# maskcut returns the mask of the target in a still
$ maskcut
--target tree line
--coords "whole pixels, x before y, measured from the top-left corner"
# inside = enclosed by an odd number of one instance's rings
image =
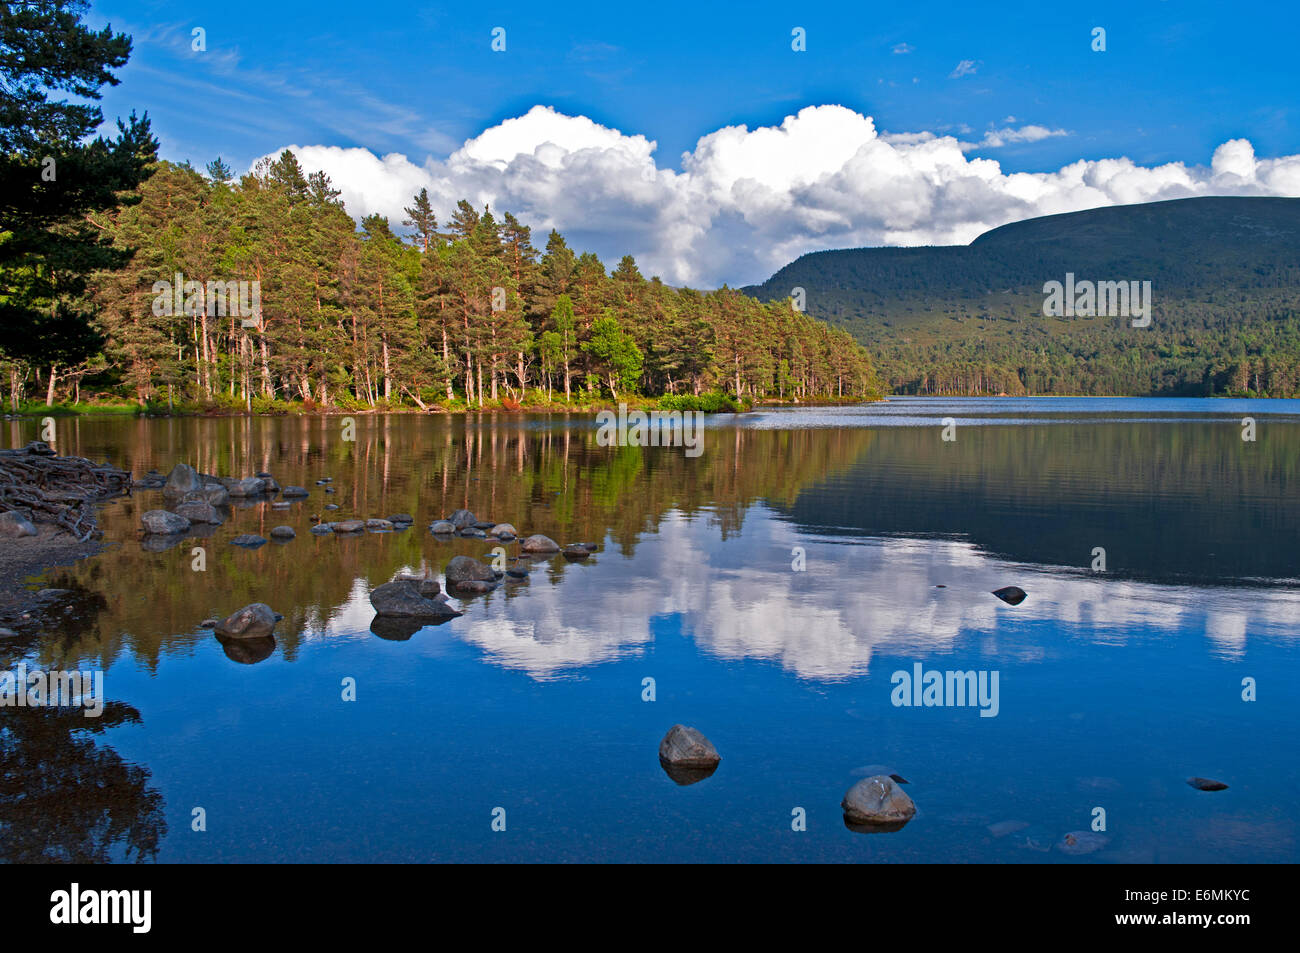
[[[630,254],[609,271],[594,253],[574,251],[557,231],[550,231],[543,250],[534,246],[530,228],[511,215],[461,200],[443,225],[425,189],[413,197],[400,224],[372,214],[356,225],[325,172],[307,173],[289,150],[237,179],[219,158],[202,173],[186,164],[157,162],[132,203],[95,217],[93,223],[130,262],[91,275],[85,297],[102,345],[72,361],[11,361],[11,401],[30,383],[47,401],[126,396],[140,405],[160,403],[264,410],[290,400],[311,408],[477,407],[644,396],[688,401],[719,392],[737,400],[858,398],[876,393],[871,359],[851,337],[793,309],[789,301],[765,303],[726,287],[711,291],[677,288],[643,275]],[[235,283],[244,282],[242,304],[256,303],[255,313],[243,313]]]

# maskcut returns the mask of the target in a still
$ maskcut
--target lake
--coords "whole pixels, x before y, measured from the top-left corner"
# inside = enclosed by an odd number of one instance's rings
[[[56,449],[144,472],[186,462],[207,473],[241,476],[264,470],[312,492],[287,511],[239,504],[209,536],[158,551],[139,537],[140,513],[164,506],[161,492],[140,490],[101,509],[107,551],[31,583],[73,590],[77,607],[9,668],[102,668],[109,707],[91,732],[81,714],[0,709],[5,767],[0,803],[0,859],[361,862],[374,861],[1297,862],[1300,809],[1300,401],[899,398],[870,406],[773,410],[709,418],[700,457],[672,447],[598,447],[593,415],[358,416],[349,442],[339,418],[59,419]],[[442,569],[454,554],[488,557],[489,541],[433,538],[427,524],[460,507],[558,540],[598,543],[588,561],[555,558],[484,596],[451,600],[465,615],[409,634],[375,626],[368,591],[405,570]],[[866,834],[845,827],[839,801],[870,764],[901,774],[918,813],[901,831]],[[896,704],[895,674],[920,671],[996,673],[997,706]],[[675,722],[700,728],[723,757],[712,777],[680,786],[659,765],[658,743]],[[224,647],[200,622],[261,600],[283,615],[269,656]],[[310,535],[311,518],[383,517],[410,512],[414,528],[348,537]],[[231,538],[291,525],[297,538],[245,551]],[[1105,827],[1086,856],[1061,849],[1066,832],[1091,832],[1101,818]],[[6,447],[38,438],[38,420],[1,423]],[[991,593],[1009,585],[1028,594],[1014,607]],[[1190,775],[1224,781],[1226,791],[1194,790]]]

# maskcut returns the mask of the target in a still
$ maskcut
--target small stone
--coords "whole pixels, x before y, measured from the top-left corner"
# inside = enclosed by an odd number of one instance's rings
[[[891,777],[876,775],[859,780],[844,796],[842,803],[845,821],[852,825],[881,829],[897,829],[908,822],[916,813],[915,804]]]
[[[567,544],[562,551],[564,556],[571,560],[585,560],[591,555],[591,551],[586,548],[583,544]]]
[[[287,486],[282,489],[281,494],[285,499],[292,499],[305,498],[309,496],[309,491],[300,486]]]
[[[146,533],[157,535],[170,535],[187,532],[191,527],[190,520],[181,515],[163,510],[152,510],[144,513],[141,518],[142,525]]]
[[[365,524],[362,520],[351,519],[333,523],[335,533],[353,533],[362,532],[365,528]]]
[[[501,539],[510,538],[512,539],[518,536],[518,531],[512,524],[506,523],[499,523],[492,526],[487,535]]]
[[[703,768],[714,767],[720,762],[720,757],[714,745],[700,732],[692,727],[676,724],[667,732],[659,747],[659,758],[669,764],[685,767]]]
[[[371,593],[370,600],[378,615],[383,616],[439,620],[462,615],[442,601],[427,596],[428,587],[420,585],[422,581],[402,578],[377,587]]]
[[[326,522],[313,525],[310,529],[310,533],[318,535],[326,535],[334,533],[334,524]]]
[[[375,532],[381,532],[390,531],[394,528],[394,524],[390,521],[385,519],[372,518],[365,521],[365,527],[368,531]]]
[[[333,494],[336,492],[334,487],[330,486],[325,486],[324,492],[328,494]]]
[[[414,518],[409,514],[402,513],[388,516],[388,521],[393,524],[410,524],[414,522]]]
[[[1014,586],[1009,586],[991,592],[1004,602],[1013,606],[1019,605],[1027,596],[1024,590]]]
[[[495,584],[496,576],[491,567],[469,556],[457,555],[450,560],[445,569],[445,577],[449,588],[464,588],[468,583],[481,581]]]
[[[223,517],[212,504],[198,500],[191,500],[177,505],[174,509],[175,514],[187,519],[192,523],[198,523],[218,525],[224,522]]]
[[[263,545],[267,542],[266,538],[255,534],[242,534],[232,539],[231,544],[250,549],[255,549]]]
[[[276,622],[283,618],[280,614],[276,613],[263,603],[255,603],[244,607],[229,616],[215,626],[216,634],[230,638],[262,638],[270,636]]]
[[[480,528],[474,527],[469,527],[459,531],[458,535],[465,538],[486,538],[486,532]]]
[[[167,477],[163,489],[164,495],[179,498],[200,489],[203,485],[199,475],[189,464],[180,463],[175,465]]]
[[[328,511],[338,510],[340,505],[331,503],[326,503],[323,508]]]
[[[1216,780],[1200,777],[1189,777],[1186,783],[1196,789],[1202,791],[1218,791],[1227,789],[1229,786],[1222,782]]]
[[[527,553],[547,554],[560,552],[560,547],[555,541],[544,535],[536,534],[525,539],[521,544],[521,551]]]
[[[470,527],[472,527],[478,521],[473,512],[466,509],[458,509],[451,514],[448,519],[458,531]]]
[[[485,532],[492,529],[497,524],[493,521],[489,520],[478,520],[473,524],[476,528],[484,530]]]
[[[273,528],[270,532],[272,538],[289,540],[296,537],[296,532],[292,527],[285,525],[281,525]]]
[[[431,533],[435,535],[451,535],[455,533],[456,529],[455,525],[447,520],[438,520],[431,523],[429,528]]]

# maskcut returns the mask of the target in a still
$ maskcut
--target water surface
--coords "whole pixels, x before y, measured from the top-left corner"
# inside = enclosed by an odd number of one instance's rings
[[[102,666],[112,707],[90,733],[80,715],[3,711],[2,857],[185,861],[971,861],[1050,862],[1297,861],[1300,568],[1300,401],[905,398],[866,407],[790,409],[711,419],[698,459],[676,448],[598,447],[590,416],[358,417],[355,442],[342,441],[339,418],[59,420],[58,449],[145,471],[186,461],[209,473],[244,475],[264,469],[313,491],[288,511],[238,506],[212,535],[155,552],[138,537],[139,514],[164,502],[148,490],[102,510],[107,552],[32,583],[74,589],[80,610],[49,630],[24,661],[47,669]],[[367,592],[405,569],[441,571],[452,554],[488,555],[485,541],[434,539],[427,523],[459,507],[564,541],[596,541],[600,552],[582,564],[555,559],[484,597],[455,601],[465,616],[403,637],[373,624]],[[862,766],[885,763],[906,777],[919,814],[897,833],[865,835],[844,828],[838,803]],[[920,662],[926,669],[997,671],[1001,690],[996,718],[969,707],[894,707],[890,675]],[[231,657],[199,622],[258,600],[285,615],[267,658]],[[712,778],[678,787],[658,765],[657,742],[676,721],[703,729],[724,757]],[[311,517],[385,516],[412,513],[412,530],[346,538],[310,536]],[[1067,831],[1089,830],[1096,807],[1106,810],[1107,847],[1083,858],[1049,849]],[[228,541],[287,522],[298,538],[247,552]],[[36,438],[36,422],[5,422],[8,446]],[[1206,794],[1183,783],[1192,774],[1225,780],[1229,790]],[[1010,584],[1030,593],[1014,608],[989,593]],[[1029,825],[999,838],[987,828],[1005,820]],[[1257,701],[1242,701],[1244,678],[1257,681]],[[194,546],[204,546],[207,571],[193,571]],[[1256,420],[1256,440],[1243,441],[1242,417]],[[341,700],[345,678],[355,679],[357,701]],[[505,808],[506,831],[492,830],[494,808]],[[196,807],[206,811],[206,831],[191,829]],[[791,830],[796,807],[806,814],[807,830]]]

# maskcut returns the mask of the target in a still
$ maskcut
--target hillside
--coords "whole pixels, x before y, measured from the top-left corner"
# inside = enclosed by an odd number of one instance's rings
[[[1300,394],[1300,199],[1209,197],[1105,208],[1032,219],[995,228],[966,246],[848,249],[803,255],[762,284],[743,290],[765,300],[786,298],[794,287],[804,287],[808,313],[850,331],[873,355],[882,378],[898,393],[1197,395],[1254,393],[1278,397]],[[1151,326],[1137,329],[1122,317],[1044,317],[1044,282],[1065,280],[1068,271],[1082,281],[1152,281]]]

